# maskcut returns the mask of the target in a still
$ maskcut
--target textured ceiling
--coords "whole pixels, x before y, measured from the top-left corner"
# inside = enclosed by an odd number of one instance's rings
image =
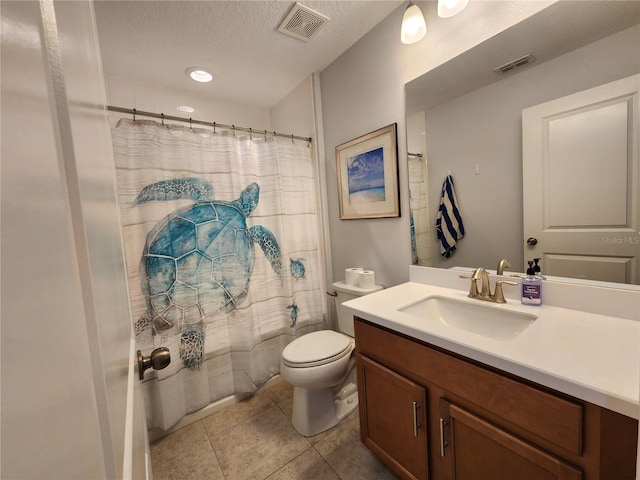
[[[96,0],[95,7],[104,71],[106,76],[198,95],[237,101],[267,108],[276,104],[311,73],[321,71],[404,2],[400,0],[352,1],[300,1],[305,6],[331,18],[307,43],[276,31],[295,1],[139,1]],[[200,66],[212,70],[217,77],[213,83],[199,84],[187,78],[184,72],[189,66]]]

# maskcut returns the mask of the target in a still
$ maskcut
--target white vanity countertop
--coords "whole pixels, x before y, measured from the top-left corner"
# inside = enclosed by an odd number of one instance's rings
[[[379,325],[567,394],[637,419],[640,415],[640,322],[633,319],[609,316],[550,305],[526,306],[511,298],[507,304],[488,304],[494,307],[537,315],[537,319],[514,339],[498,340],[435,322],[428,322],[398,309],[434,295],[445,296],[464,301],[486,303],[467,298],[467,291],[415,282],[409,282],[349,301],[342,304],[353,314]]]

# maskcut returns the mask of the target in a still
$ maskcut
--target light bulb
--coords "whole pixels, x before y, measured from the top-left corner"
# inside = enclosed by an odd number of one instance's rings
[[[213,80],[214,76],[213,74],[207,71],[201,67],[189,67],[185,72],[189,77],[195,81],[203,83],[210,82]]]
[[[410,2],[404,14],[402,23],[401,34],[401,39],[402,43],[407,44],[415,43],[422,39],[426,35],[427,29],[423,14],[418,6]]]
[[[468,4],[470,0],[438,0],[438,16],[442,18],[446,18],[451,17],[461,12]]]

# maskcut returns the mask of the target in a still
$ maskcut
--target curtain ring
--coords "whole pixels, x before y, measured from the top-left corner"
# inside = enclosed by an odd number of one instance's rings
[[[136,110],[137,109],[133,108],[133,121],[134,125],[136,121]]]
[[[232,128],[233,136],[235,136],[235,132],[236,128],[235,125],[232,125]]]
[[[190,116],[189,120],[189,124],[190,126],[189,130],[192,131],[192,119]]]
[[[295,135],[291,134],[291,138],[292,144],[296,144],[294,142],[294,136]]]
[[[216,122],[213,122],[213,128],[214,126],[213,131],[214,135],[216,132]]]
[[[265,128],[264,133],[264,139],[266,142],[267,138],[267,131]]]
[[[308,137],[307,142],[307,147],[310,148],[310,146],[312,139],[311,137]]]
[[[164,115],[165,114],[161,113],[161,124],[164,128],[165,126],[164,119]]]
[[[253,140],[252,133],[252,129],[250,126],[249,131],[249,135],[251,140]]]

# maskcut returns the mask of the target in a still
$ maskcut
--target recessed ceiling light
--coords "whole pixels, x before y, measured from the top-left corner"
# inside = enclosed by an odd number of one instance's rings
[[[214,79],[214,75],[201,67],[188,67],[185,72],[189,77],[195,81],[203,83],[210,82]]]
[[[184,113],[192,113],[196,110],[192,107],[187,105],[181,105],[177,107],[177,110]]]

